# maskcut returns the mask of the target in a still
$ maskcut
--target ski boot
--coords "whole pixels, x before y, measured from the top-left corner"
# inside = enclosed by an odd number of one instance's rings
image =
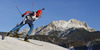
[[[29,42],[28,37],[29,39],[29,35],[27,35],[24,39],[24,41]]]
[[[8,36],[13,32],[11,31],[7,33],[7,37]]]

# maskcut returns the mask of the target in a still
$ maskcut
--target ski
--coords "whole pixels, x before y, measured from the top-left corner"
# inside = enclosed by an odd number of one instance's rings
[[[37,44],[29,41],[29,42],[22,40],[24,39],[19,39],[18,37],[18,40],[22,41],[33,44],[39,46],[44,46],[39,44]]]

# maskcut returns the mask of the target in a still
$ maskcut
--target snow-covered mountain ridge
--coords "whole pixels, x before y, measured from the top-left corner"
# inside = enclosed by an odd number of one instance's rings
[[[36,29],[34,29],[31,35],[38,34],[42,35],[46,35],[50,34],[51,31],[61,31],[60,34],[66,32],[66,30],[69,34],[71,28],[75,29],[74,30],[78,28],[83,28],[90,32],[97,31],[93,28],[89,27],[87,23],[86,22],[82,22],[78,20],[74,19],[72,19],[68,21],[63,20],[55,21],[52,22],[46,26],[42,25],[44,26],[39,27]],[[24,30],[20,33],[26,32],[24,31],[29,32],[25,30]]]
[[[61,30],[65,29],[74,28],[83,28],[91,32],[96,30],[94,29],[89,27],[87,23],[83,22],[80,21],[75,19],[72,19],[68,21],[68,22],[64,20],[54,21],[49,24],[50,25],[55,26],[55,29]]]

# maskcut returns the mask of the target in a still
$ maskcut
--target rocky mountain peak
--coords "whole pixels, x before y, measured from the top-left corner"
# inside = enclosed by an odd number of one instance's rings
[[[69,20],[68,22],[64,20],[54,21],[49,24],[49,26],[53,27],[54,29],[59,30],[60,28],[60,30],[64,29],[75,28],[83,28],[91,32],[93,31],[97,31],[96,30],[88,26],[89,25],[85,22],[82,22],[78,20],[74,19]]]
[[[78,20],[74,19],[72,19],[68,21],[69,23],[81,26],[89,27],[87,23],[86,22],[82,22]]]

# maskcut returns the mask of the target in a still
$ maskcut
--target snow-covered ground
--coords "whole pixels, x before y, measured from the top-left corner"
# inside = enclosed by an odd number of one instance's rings
[[[0,39],[0,50],[69,50],[67,49],[62,47],[49,43],[36,40],[31,40],[30,38],[30,42],[31,42],[33,43],[24,42],[23,39],[18,40],[20,39],[17,38],[7,37],[3,40]],[[0,37],[1,39],[1,35]]]

